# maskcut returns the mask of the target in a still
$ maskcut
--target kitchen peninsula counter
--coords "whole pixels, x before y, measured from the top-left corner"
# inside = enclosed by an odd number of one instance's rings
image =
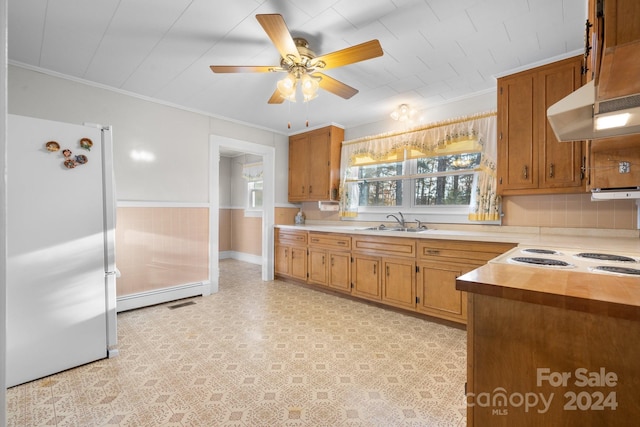
[[[457,278],[456,289],[468,292],[467,352],[467,426],[536,426],[545,425],[582,426],[635,426],[640,418],[640,403],[636,397],[640,384],[640,278],[557,269],[496,263],[489,263]],[[583,246],[592,251],[602,248],[597,246]],[[613,245],[620,252],[620,246]]]

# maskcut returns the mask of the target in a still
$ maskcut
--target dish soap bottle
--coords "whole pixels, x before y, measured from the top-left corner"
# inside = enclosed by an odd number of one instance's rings
[[[301,209],[300,210],[296,215],[295,218],[295,224],[298,225],[303,225],[305,222],[305,217]]]

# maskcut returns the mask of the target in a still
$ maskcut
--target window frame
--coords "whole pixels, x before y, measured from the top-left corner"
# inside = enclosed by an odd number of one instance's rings
[[[419,205],[415,203],[416,179],[423,178],[445,176],[460,176],[471,175],[473,180],[472,191],[478,176],[478,169],[476,164],[467,169],[462,169],[429,173],[417,173],[419,159],[429,157],[443,157],[439,155],[407,158],[405,149],[405,158],[397,163],[402,163],[403,174],[395,177],[380,177],[365,179],[369,181],[402,181],[402,205],[388,206],[358,206],[358,216],[353,218],[342,218],[347,220],[390,221],[386,216],[401,211],[406,217],[406,222],[411,222],[415,219],[426,222],[451,223],[471,223],[468,217],[471,203],[463,205]],[[463,154],[479,153],[479,151],[466,151],[462,152],[451,152],[442,156],[453,156]],[[362,182],[366,180],[359,177],[346,180],[348,182]],[[369,165],[358,165],[350,167],[364,167]],[[407,218],[407,214],[412,216]]]
[[[251,206],[251,197],[252,191],[257,190],[255,189],[249,188],[259,182],[262,183],[263,188],[259,190],[264,193],[264,181],[261,179],[257,180],[247,180],[246,185],[246,193],[245,202],[244,217],[262,217],[264,209],[263,205],[257,207]]]

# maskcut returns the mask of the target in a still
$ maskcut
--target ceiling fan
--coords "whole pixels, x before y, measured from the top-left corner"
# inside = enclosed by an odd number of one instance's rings
[[[299,37],[292,37],[283,18],[280,14],[257,14],[257,19],[281,55],[280,66],[209,66],[214,73],[256,73],[285,72],[288,76],[278,82],[278,86],[269,100],[268,104],[281,104],[286,98],[295,102],[296,88],[299,81],[305,101],[313,99],[317,94],[317,89],[321,88],[343,98],[348,99],[357,94],[358,90],[321,72],[328,69],[335,68],[381,56],[383,51],[378,40],[373,40],[334,52],[319,56],[309,49],[308,41]]]

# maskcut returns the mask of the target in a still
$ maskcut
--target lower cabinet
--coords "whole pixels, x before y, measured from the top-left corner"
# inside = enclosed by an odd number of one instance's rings
[[[292,278],[299,280],[307,280],[307,231],[277,229],[276,228],[274,270],[275,274]]]
[[[352,266],[352,295],[360,297],[411,310],[415,309],[415,239],[403,238],[371,236],[353,236]]]
[[[456,290],[456,278],[478,267],[515,246],[514,244],[436,240],[418,241],[417,296],[416,311],[429,315],[465,324],[467,320],[467,298],[466,293]]]
[[[460,322],[466,322],[467,316],[467,299],[463,292],[456,290],[455,286],[457,277],[475,268],[451,265],[442,265],[427,263],[419,263],[418,267],[417,304],[417,311],[438,317]]]
[[[403,259],[395,259],[387,258],[382,261],[383,268],[382,291],[382,301],[388,304],[402,308],[413,309],[416,307],[416,264],[415,260]]]
[[[381,300],[381,285],[380,272],[381,260],[379,257],[356,254],[352,258],[352,295],[373,300]]]
[[[351,259],[350,255],[351,241],[350,236],[324,233],[309,232],[308,266],[309,270],[308,281],[310,283],[321,285],[337,290],[349,292],[351,288],[350,275]]]
[[[455,286],[457,277],[470,271],[512,248],[516,244],[395,237],[372,235],[351,235],[335,233],[284,229],[276,228],[275,273],[279,276],[338,291],[357,297],[447,320],[467,324],[467,298],[465,293],[457,290]]]
[[[380,301],[387,304],[403,308],[414,309],[416,302],[415,262],[413,259],[389,258],[358,254],[353,256],[352,281],[353,286],[352,291],[353,295],[371,300]]]

